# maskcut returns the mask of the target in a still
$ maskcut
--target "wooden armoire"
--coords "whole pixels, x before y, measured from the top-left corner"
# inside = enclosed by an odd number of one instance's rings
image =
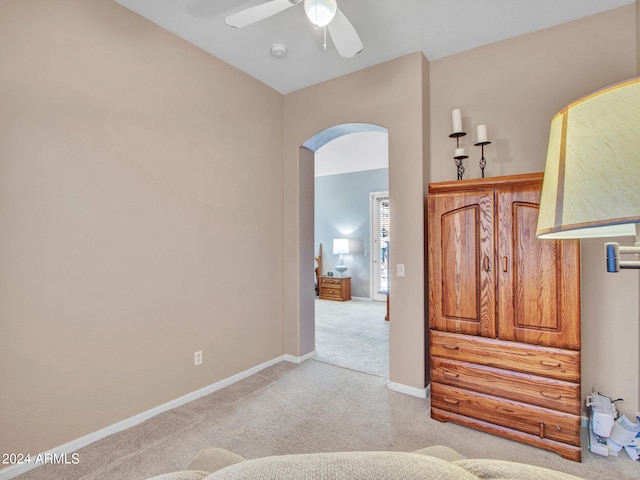
[[[549,450],[575,461],[581,461],[580,435],[581,417],[580,355],[580,301],[579,240],[539,240],[535,237],[543,173],[530,174],[429,184],[428,209],[429,332],[431,391],[431,416],[436,420],[453,422]]]

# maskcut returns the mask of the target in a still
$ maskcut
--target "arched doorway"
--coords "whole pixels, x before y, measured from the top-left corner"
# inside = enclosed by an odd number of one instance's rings
[[[305,141],[301,147],[301,169],[301,183],[307,191],[310,186],[317,189],[311,197],[301,203],[300,218],[315,218],[315,222],[305,224],[315,229],[305,240],[313,239],[314,257],[318,254],[319,243],[323,243],[323,274],[333,271],[337,259],[332,250],[333,238],[347,238],[352,249],[346,259],[353,301],[337,302],[315,299],[315,310],[302,316],[311,320],[309,328],[314,330],[313,342],[319,360],[366,373],[388,377],[388,323],[384,321],[386,307],[384,303],[374,302],[371,287],[378,254],[372,246],[371,193],[388,189],[388,129],[377,125],[361,123],[350,123],[333,126],[316,133]],[[302,178],[314,175],[314,168],[308,169],[309,162],[315,167],[317,178]],[[311,212],[304,213],[311,203]]]
[[[294,357],[296,362],[301,362],[313,355],[314,343],[313,323],[314,281],[313,214],[313,164],[314,152],[302,146],[307,140],[328,127],[358,121],[388,128],[389,142],[389,189],[393,238],[390,250],[390,278],[389,388],[420,396],[426,395],[425,330],[424,197],[430,174],[430,124],[429,65],[422,54],[418,52],[348,75],[343,76],[285,96],[283,134],[283,229],[282,242],[283,268],[281,274],[283,282],[283,335],[285,353]],[[404,276],[397,276],[398,265],[406,265]]]

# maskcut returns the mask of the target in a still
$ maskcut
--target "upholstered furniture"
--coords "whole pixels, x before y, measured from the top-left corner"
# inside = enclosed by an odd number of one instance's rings
[[[399,479],[406,480],[467,480],[490,479],[531,480],[579,480],[575,476],[543,468],[510,462],[484,459],[465,459],[453,449],[443,446],[432,446],[412,453],[402,452],[342,452],[273,456],[249,460],[223,449],[213,448],[201,451],[185,471],[174,472],[154,477],[148,480],[235,480],[243,479],[260,480],[332,480],[336,479],[383,480]]]

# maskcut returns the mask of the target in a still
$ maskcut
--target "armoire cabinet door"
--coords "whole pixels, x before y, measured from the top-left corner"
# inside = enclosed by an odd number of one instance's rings
[[[497,262],[498,302],[497,306],[498,328],[498,338],[531,344],[578,350],[580,346],[579,255],[579,240],[569,241],[540,240],[535,237],[539,209],[540,189],[534,186],[500,189],[497,192]]]
[[[430,195],[428,200],[429,230],[429,260],[431,264],[429,268],[430,316],[430,327],[438,330],[489,337],[496,337],[495,310],[495,285],[493,235],[494,229],[494,193],[492,189],[443,195]]]

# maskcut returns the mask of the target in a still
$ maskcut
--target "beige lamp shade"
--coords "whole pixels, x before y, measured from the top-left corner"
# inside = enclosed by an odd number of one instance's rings
[[[640,222],[640,76],[602,89],[571,104],[559,112],[552,120],[537,229],[537,237],[542,238],[579,238],[636,235],[635,224]]]

